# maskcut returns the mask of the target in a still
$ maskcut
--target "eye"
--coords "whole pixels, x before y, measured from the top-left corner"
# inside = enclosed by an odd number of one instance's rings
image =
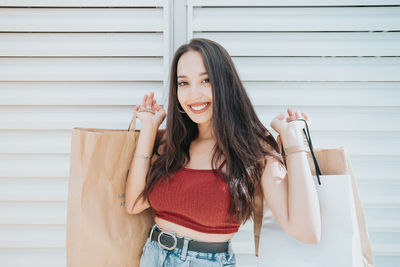
[[[207,78],[202,81],[207,81],[205,82],[209,83],[209,78]]]
[[[182,82],[178,82],[178,86],[182,86],[188,83],[184,82],[183,80]]]

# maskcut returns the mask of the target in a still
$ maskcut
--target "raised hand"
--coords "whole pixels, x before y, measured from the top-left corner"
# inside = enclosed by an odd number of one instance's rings
[[[154,98],[154,92],[150,92],[150,94],[149,95],[145,94],[142,101],[141,105],[136,105],[134,109],[137,113],[136,116],[138,117],[141,122],[143,126],[145,126],[154,127],[158,129],[159,125],[162,123],[166,116],[166,113],[163,107],[157,104],[155,99]]]
[[[294,114],[291,109],[287,108],[288,117],[285,118],[285,114],[280,114],[275,117],[271,122],[271,126],[281,137],[282,142],[285,147],[304,145],[304,137],[303,130],[305,127],[304,121],[296,121],[296,119],[305,119],[309,127],[311,126],[311,121],[309,116],[305,112],[301,112],[301,116],[297,110]]]

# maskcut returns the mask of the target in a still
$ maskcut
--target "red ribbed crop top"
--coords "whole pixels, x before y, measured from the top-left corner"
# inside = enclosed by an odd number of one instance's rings
[[[229,221],[230,193],[228,185],[222,177],[211,169],[197,169],[181,168],[169,180],[168,189],[166,179],[162,180],[155,185],[153,187],[149,193],[148,199],[152,207],[156,212],[156,216],[166,220],[200,232],[221,234],[238,232],[240,225],[235,219],[235,213],[231,224]],[[225,160],[217,170],[220,171],[225,162]]]

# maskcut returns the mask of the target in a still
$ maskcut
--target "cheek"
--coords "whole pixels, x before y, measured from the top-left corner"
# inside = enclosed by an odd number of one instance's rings
[[[181,102],[182,98],[182,95],[181,90],[178,89],[177,92],[177,97],[179,102]]]
[[[208,97],[212,102],[212,91],[211,87],[208,87],[206,92],[208,93],[206,93]]]
[[[183,108],[183,104],[185,100],[185,94],[182,92],[183,91],[178,89],[177,91],[177,95],[178,101],[181,105]]]

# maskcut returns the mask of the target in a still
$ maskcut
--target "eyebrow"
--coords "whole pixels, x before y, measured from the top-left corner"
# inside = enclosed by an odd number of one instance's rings
[[[178,78],[187,78],[187,76],[183,75],[179,75]],[[199,74],[201,75],[209,74],[206,72],[202,72],[202,73]]]

